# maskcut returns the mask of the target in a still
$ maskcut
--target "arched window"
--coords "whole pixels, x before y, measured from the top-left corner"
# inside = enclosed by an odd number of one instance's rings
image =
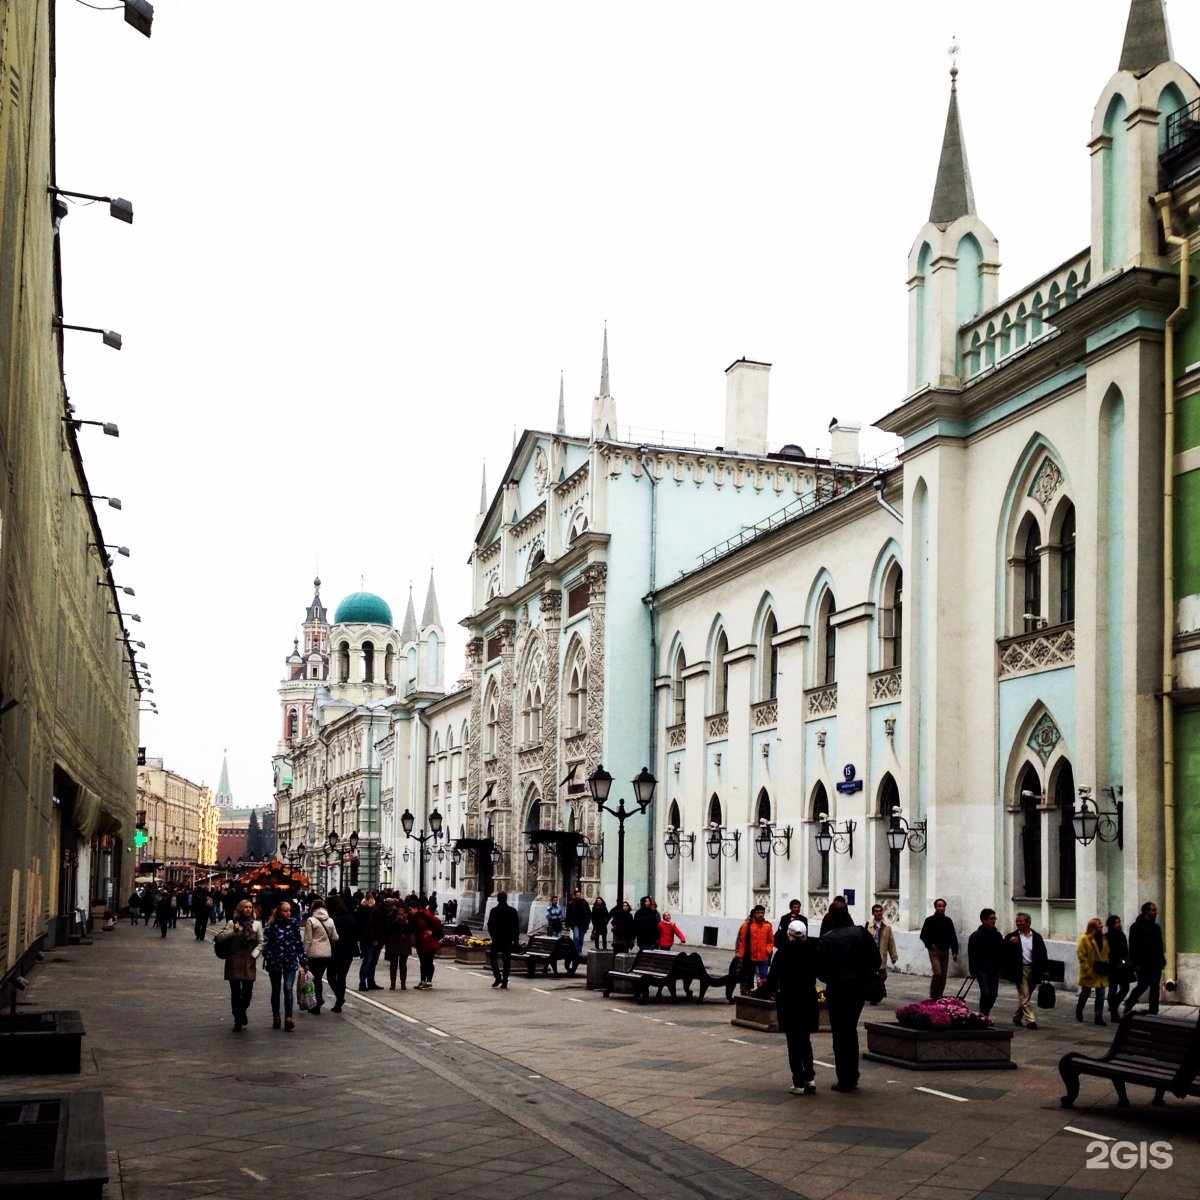
[[[1074,506],[1070,506],[1062,521],[1057,547],[1059,562],[1059,609],[1058,620],[1063,623],[1073,622],[1075,618],[1075,607],[1076,523]]]
[[[567,695],[565,736],[576,736],[585,731],[587,724],[588,692],[588,670],[586,657],[582,647],[577,647],[570,660]]]
[[[816,667],[816,686],[828,686],[836,683],[836,645],[837,631],[833,621],[836,610],[832,591],[826,590],[822,597],[818,610],[818,655]]]
[[[288,716],[288,738],[293,739],[298,737],[299,723],[298,714],[296,709],[290,709]]]
[[[774,612],[769,612],[763,625],[758,655],[760,677],[759,700],[766,701],[776,699],[778,695],[778,647],[774,645],[774,639],[778,631],[778,627]]]
[[[816,846],[815,837],[810,843],[810,868],[809,872],[810,886],[813,890],[828,891],[830,876],[830,851],[821,852]],[[822,816],[829,813],[829,804],[827,792],[823,783],[818,782],[813,791],[810,807],[810,819],[815,823],[820,822]],[[814,834],[821,832],[820,824],[814,824]]]
[[[393,646],[388,646],[385,651],[384,658],[384,683],[389,687],[394,686],[395,678],[395,652]]]
[[[363,661],[363,680],[367,683],[374,683],[374,644],[368,641],[363,643],[362,651]]]
[[[901,808],[898,787],[893,775],[886,773],[880,786],[878,811],[880,819],[877,841],[877,864],[876,887],[881,890],[898,892],[900,887],[901,850],[891,850],[887,840],[887,831],[896,827],[897,823],[894,813]]]
[[[712,711],[715,714],[728,712],[728,666],[727,662],[728,642],[725,632],[722,630],[717,637],[713,652],[712,673],[713,684],[712,697]]]
[[[536,744],[542,741],[542,692],[540,684],[531,684],[526,690],[522,712],[522,741],[528,744]]]
[[[486,707],[484,747],[485,755],[490,758],[495,758],[499,752],[500,725],[498,707],[498,699],[495,689],[492,689],[489,694]]]
[[[672,674],[672,724],[677,725],[683,725],[686,719],[686,681],[684,675],[686,663],[684,651],[680,646],[675,656]]]
[[[1072,768],[1069,762],[1063,762],[1057,773],[1054,790],[1055,806],[1058,817],[1056,833],[1058,844],[1058,873],[1056,895],[1062,899],[1074,899],[1076,895],[1076,843],[1074,835],[1073,822],[1075,798],[1075,788]]]
[[[339,682],[344,683],[348,683],[350,676],[350,654],[348,642],[344,641],[339,645]]]
[[[1017,882],[1020,896],[1038,899],[1041,895],[1042,854],[1040,814],[1038,810],[1041,798],[1041,783],[1032,766],[1027,766],[1021,774],[1018,787],[1020,864]]]
[[[889,568],[884,580],[882,596],[883,603],[879,617],[880,649],[880,669],[899,669],[902,665],[902,644],[901,640],[903,571],[897,563]]]
[[[674,857],[667,857],[666,882],[668,887],[678,887],[680,882],[681,858],[677,848]],[[678,831],[681,826],[681,816],[678,802],[672,801],[668,813],[668,827]]]
[[[753,887],[759,891],[771,887],[771,868],[772,856],[770,852],[764,857],[754,849],[752,854],[754,866]],[[770,797],[765,787],[758,794],[755,816],[755,827],[754,831],[755,837],[764,822],[770,823],[772,818]]]
[[[708,856],[706,850],[706,886],[710,889],[719,889],[721,885],[721,871],[722,857],[719,853],[716,857]],[[722,807],[718,796],[714,793],[710,799],[708,818],[708,827],[720,829],[723,825],[722,816]]]
[[[1023,577],[1023,605],[1022,616],[1025,633],[1034,631],[1041,627],[1041,584],[1040,531],[1036,521],[1030,520],[1027,525],[1022,543],[1021,558],[1021,566]]]

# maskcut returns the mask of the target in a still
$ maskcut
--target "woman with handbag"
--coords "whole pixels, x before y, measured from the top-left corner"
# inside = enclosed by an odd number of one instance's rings
[[[314,980],[316,1004],[309,1010],[311,1015],[319,1016],[324,1003],[323,979],[331,961],[334,943],[338,941],[339,935],[334,923],[327,911],[324,900],[314,899],[309,916],[305,921],[302,928],[305,955]]]
[[[1086,929],[1077,942],[1078,976],[1079,994],[1076,1007],[1076,1019],[1081,1022],[1090,993],[1095,990],[1094,1013],[1094,1024],[1106,1025],[1104,1018],[1105,995],[1109,968],[1109,945],[1105,942],[1103,921],[1097,916],[1088,921]]]
[[[256,961],[262,950],[263,926],[255,916],[253,902],[244,899],[236,907],[226,929],[216,936],[229,940],[229,948],[225,959],[223,977],[229,984],[234,1025],[233,1033],[241,1033],[247,1023],[247,1010],[252,997],[254,981],[256,977]]]
[[[283,1027],[286,1032],[294,1032],[293,1009],[297,970],[308,963],[298,919],[293,916],[290,901],[282,900],[277,904],[265,928],[263,956],[271,982],[271,1005],[274,1029],[281,1028],[280,1001],[281,990],[283,995]]]
[[[1113,1023],[1120,1020],[1120,1005],[1129,992],[1133,977],[1133,972],[1129,956],[1128,940],[1123,930],[1121,917],[1113,913],[1107,918],[1105,939],[1108,949],[1109,972],[1108,981],[1108,1005]]]

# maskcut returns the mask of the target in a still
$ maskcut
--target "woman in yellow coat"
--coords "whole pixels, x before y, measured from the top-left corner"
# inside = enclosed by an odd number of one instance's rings
[[[1098,916],[1089,920],[1085,933],[1079,938],[1077,945],[1079,995],[1076,1008],[1077,1020],[1082,1021],[1088,997],[1095,989],[1095,1025],[1107,1025],[1103,1015],[1109,968],[1108,958],[1109,946],[1104,934],[1104,924]]]

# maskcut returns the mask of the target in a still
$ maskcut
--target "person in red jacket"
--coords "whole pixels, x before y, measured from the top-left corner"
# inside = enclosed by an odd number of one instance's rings
[[[440,946],[442,930],[442,923],[439,917],[427,908],[423,908],[416,911],[413,921],[416,948],[420,966],[420,981],[416,986],[417,990],[429,990],[432,986],[435,956]]]
[[[673,921],[670,912],[664,911],[658,927],[659,949],[668,950],[672,949],[674,941],[677,940],[681,943],[686,943],[686,939],[682,931]]]

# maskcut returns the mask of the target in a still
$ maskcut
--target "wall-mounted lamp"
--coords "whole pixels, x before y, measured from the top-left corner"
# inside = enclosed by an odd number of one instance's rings
[[[114,423],[68,417],[63,417],[62,421],[77,431],[82,425],[88,425],[100,427],[106,436],[119,437],[119,427]]]
[[[710,858],[715,859],[721,856],[739,858],[740,829],[728,830],[714,822],[709,825],[705,840],[705,847]]]
[[[887,841],[890,850],[898,852],[907,847],[918,854],[927,850],[927,824],[926,820],[910,823],[903,817],[901,808],[897,807],[891,810],[891,823],[886,833]]]
[[[853,857],[853,835],[857,823],[849,819],[840,827],[829,819],[828,814],[822,813],[818,815],[819,830],[814,838],[818,852],[823,855],[829,853],[831,849],[836,853],[846,853]]]
[[[695,832],[685,833],[673,826],[668,826],[664,834],[664,850],[669,861],[679,857],[686,857],[694,860],[696,836]]]
[[[131,647],[135,646],[141,649],[145,650],[145,643],[141,641],[131,641],[127,630],[122,635],[118,635],[116,640],[125,642],[127,646]]]
[[[108,610],[110,615],[124,616],[133,621],[141,623],[141,618],[139,614],[123,614],[116,610]]]
[[[63,330],[71,330],[101,333],[102,340],[105,345],[118,350],[122,349],[122,336],[118,332],[97,327],[90,327],[64,323],[61,318],[55,317],[52,322],[55,328]]]
[[[73,491],[69,494],[73,497],[86,498],[92,501],[102,500],[107,502],[109,507],[113,508],[119,511],[122,509],[122,503],[120,499],[116,497],[86,493],[78,493]]]
[[[113,565],[113,557],[102,552],[107,549],[115,549],[119,555],[125,557],[130,557],[130,552],[128,547],[120,546],[115,544],[89,543],[87,544],[101,552],[101,557],[107,567]]]
[[[790,844],[793,830],[790,825],[781,830],[776,830],[768,820],[760,820],[754,843],[756,851],[761,858],[765,859],[772,855],[778,856],[782,854],[790,861]]]
[[[504,853],[499,847],[494,845],[489,854],[491,861],[494,866],[500,863],[503,857]]]
[[[1097,803],[1091,799],[1091,787],[1078,787],[1079,800],[1072,818],[1073,835],[1079,844],[1086,846],[1096,839],[1106,843],[1115,843],[1123,851],[1123,800],[1116,798],[1123,793],[1123,787],[1111,787],[1104,789],[1115,804],[1113,810],[1100,810]]]
[[[537,845],[531,843],[525,850],[525,858],[527,863],[531,865],[535,864],[538,859],[538,849]]]
[[[135,596],[135,591],[131,587],[116,585],[114,581],[112,585],[116,590],[130,596]],[[109,587],[109,580],[97,579],[97,586],[104,587]]]
[[[131,202],[122,198],[68,191],[50,185],[46,190],[57,199],[54,208],[56,217],[65,216],[69,210],[66,205],[57,202],[58,197],[67,197],[97,202],[108,202],[110,214],[113,218],[132,224],[133,218],[133,207]]]

